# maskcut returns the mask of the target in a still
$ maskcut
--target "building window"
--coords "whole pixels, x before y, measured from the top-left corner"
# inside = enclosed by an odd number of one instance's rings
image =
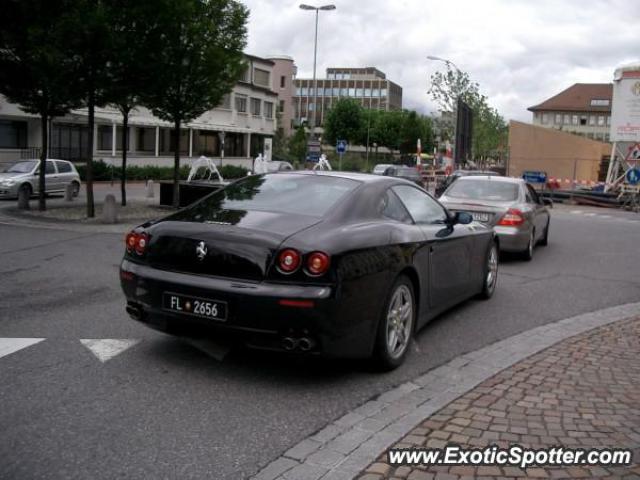
[[[562,115],[560,114],[555,114],[555,124],[559,125],[562,124]]]
[[[338,73],[335,74],[335,79],[337,80],[341,80],[343,78],[342,74]]]
[[[252,98],[250,99],[251,103],[251,111],[252,115],[259,116],[261,113],[261,100],[257,98]]]
[[[596,125],[596,116],[594,115],[590,115],[589,118],[589,125],[594,126]]]
[[[10,148],[17,149],[26,148],[27,140],[27,122],[21,121],[14,121],[0,120],[0,148]]]
[[[573,115],[572,118],[572,124],[574,125],[578,125],[578,117],[577,115]]]
[[[371,94],[371,89],[369,88],[365,88],[364,91],[364,95],[365,97],[369,97],[373,96]]]
[[[547,124],[548,122],[548,115],[547,113],[543,113],[542,116],[542,121],[541,123],[543,124]]]
[[[282,113],[284,112],[285,102],[284,100],[280,100],[279,103],[279,112]]]
[[[611,117],[609,116],[607,116],[606,119],[606,125],[609,126],[610,126],[611,121]]]
[[[327,75],[327,79],[331,80],[335,78],[335,74],[331,73],[330,73],[328,74]]]
[[[286,86],[286,78],[285,76],[281,76],[280,79],[280,88],[285,88]]]
[[[380,96],[383,97],[387,97],[387,89],[381,89],[380,92]]]
[[[372,89],[372,97],[378,98],[380,95],[380,90],[376,88],[377,89]]]
[[[224,109],[230,110],[231,108],[231,95],[232,94],[228,93],[224,95],[223,96],[219,108]]]
[[[348,89],[346,88],[341,88],[340,91],[340,96],[344,97],[348,96]]]
[[[356,88],[356,97],[362,97],[363,95],[363,89],[361,88]]]
[[[309,103],[308,107],[308,111],[310,112],[315,110],[315,104],[313,103]]]
[[[354,88],[349,88],[348,91],[348,96],[351,97],[355,97],[356,95],[356,89]]]
[[[605,120],[604,116],[598,116],[598,126],[604,126],[605,122]]]
[[[308,94],[308,88],[306,87],[301,87],[300,90],[300,95],[303,96],[307,96]]]
[[[113,127],[110,125],[99,125],[98,128],[98,150],[105,150],[112,151],[112,137]],[[122,127],[118,126],[116,130],[116,150],[121,151],[122,139],[123,131]],[[127,139],[127,151],[129,149],[128,138]]]
[[[580,125],[584,126],[587,125],[587,117],[585,116],[581,116],[580,119]]]
[[[342,78],[345,80],[349,80],[351,77],[352,76],[348,73],[343,73]]]
[[[270,119],[273,118],[273,103],[271,102],[266,102],[265,100],[264,105],[264,113],[265,117]]]
[[[570,115],[566,114],[564,116],[564,123],[565,125],[569,125],[570,123]]]
[[[327,98],[328,97],[332,96],[332,89],[330,88],[325,88],[324,90],[324,94]]]
[[[270,85],[270,72],[256,68],[254,70],[254,82],[255,84],[267,87],[271,86]]]
[[[338,97],[340,94],[340,89],[338,88],[333,88],[332,91],[332,96],[334,97]]]
[[[249,81],[250,73],[249,68],[248,68],[244,70],[239,80],[239,81],[248,83]]]
[[[137,150],[144,152],[155,152],[155,137],[156,133],[155,128],[147,128],[137,127]]]
[[[235,106],[237,111],[241,113],[246,113],[247,111],[247,100],[246,96],[236,94],[235,97]]]
[[[591,106],[608,106],[610,105],[610,101],[607,99],[592,99],[591,102]]]

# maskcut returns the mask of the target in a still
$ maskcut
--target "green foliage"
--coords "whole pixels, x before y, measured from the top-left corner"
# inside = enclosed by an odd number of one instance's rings
[[[126,170],[126,175],[128,180],[137,181],[142,181],[150,179],[155,181],[162,180],[173,180],[173,167],[167,166],[159,166],[151,165],[141,166],[129,165]],[[93,162],[93,172],[94,180],[99,181],[105,181],[118,180],[122,177],[120,168],[108,164],[101,160]],[[224,179],[232,179],[241,178],[247,175],[248,170],[244,167],[232,165],[223,165],[219,170]],[[179,171],[179,178],[183,180],[187,180],[190,168],[184,164]],[[86,180],[86,165],[77,165],[76,167],[82,180]]]
[[[291,160],[300,162],[304,162],[306,158],[307,142],[307,136],[304,127],[300,126],[296,130],[293,136],[289,139],[288,146],[288,153]]]
[[[155,19],[158,23],[157,34],[153,38],[154,45],[148,66],[151,80],[144,93],[144,102],[158,118],[171,122],[188,122],[220,104],[224,94],[230,91],[245,69],[243,50],[246,45],[246,24],[249,11],[241,4],[233,0],[157,0]]]
[[[324,124],[324,142],[335,146],[337,140],[345,139],[350,143],[354,143],[361,141],[363,125],[366,121],[363,117],[363,108],[357,100],[349,98],[340,98],[333,106],[327,115]]]

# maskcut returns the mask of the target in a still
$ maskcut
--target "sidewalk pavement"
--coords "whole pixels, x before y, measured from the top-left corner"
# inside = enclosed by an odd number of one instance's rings
[[[426,419],[395,444],[393,448],[440,448],[449,443],[471,448],[495,445],[506,448],[513,444],[535,448],[562,446],[573,448],[628,448],[633,450],[632,466],[624,467],[553,467],[519,469],[514,467],[482,466],[418,466],[389,466],[386,451],[356,478],[360,480],[402,479],[411,480],[435,480],[527,478],[581,478],[640,479],[640,317],[613,323],[567,339],[506,369],[485,381]]]

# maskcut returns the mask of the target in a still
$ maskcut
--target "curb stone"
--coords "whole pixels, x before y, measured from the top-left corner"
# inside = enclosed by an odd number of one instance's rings
[[[297,444],[257,473],[251,480],[351,480],[375,460],[379,454],[403,437],[419,423],[476,386],[504,369],[561,341],[595,328],[640,315],[640,302],[621,305],[579,315],[538,327],[504,339],[472,352],[460,356],[447,363],[381,394],[375,399],[368,401],[328,425],[313,435]]]

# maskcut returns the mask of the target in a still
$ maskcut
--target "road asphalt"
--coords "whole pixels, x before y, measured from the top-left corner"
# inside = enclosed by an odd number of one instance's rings
[[[194,478],[239,479],[252,477],[293,446],[371,400],[457,358],[517,334],[579,314],[639,300],[640,282],[634,257],[640,232],[640,216],[633,213],[562,206],[553,210],[549,247],[539,247],[531,263],[503,257],[500,266],[500,279],[494,298],[486,302],[471,300],[437,318],[418,335],[405,365],[391,373],[374,373],[365,362],[319,361],[233,350],[222,362],[179,340],[152,331],[131,321],[126,314],[116,271],[123,251],[123,231],[87,229],[81,226],[25,224],[4,217],[0,219],[0,413],[0,460],[0,478]]]

